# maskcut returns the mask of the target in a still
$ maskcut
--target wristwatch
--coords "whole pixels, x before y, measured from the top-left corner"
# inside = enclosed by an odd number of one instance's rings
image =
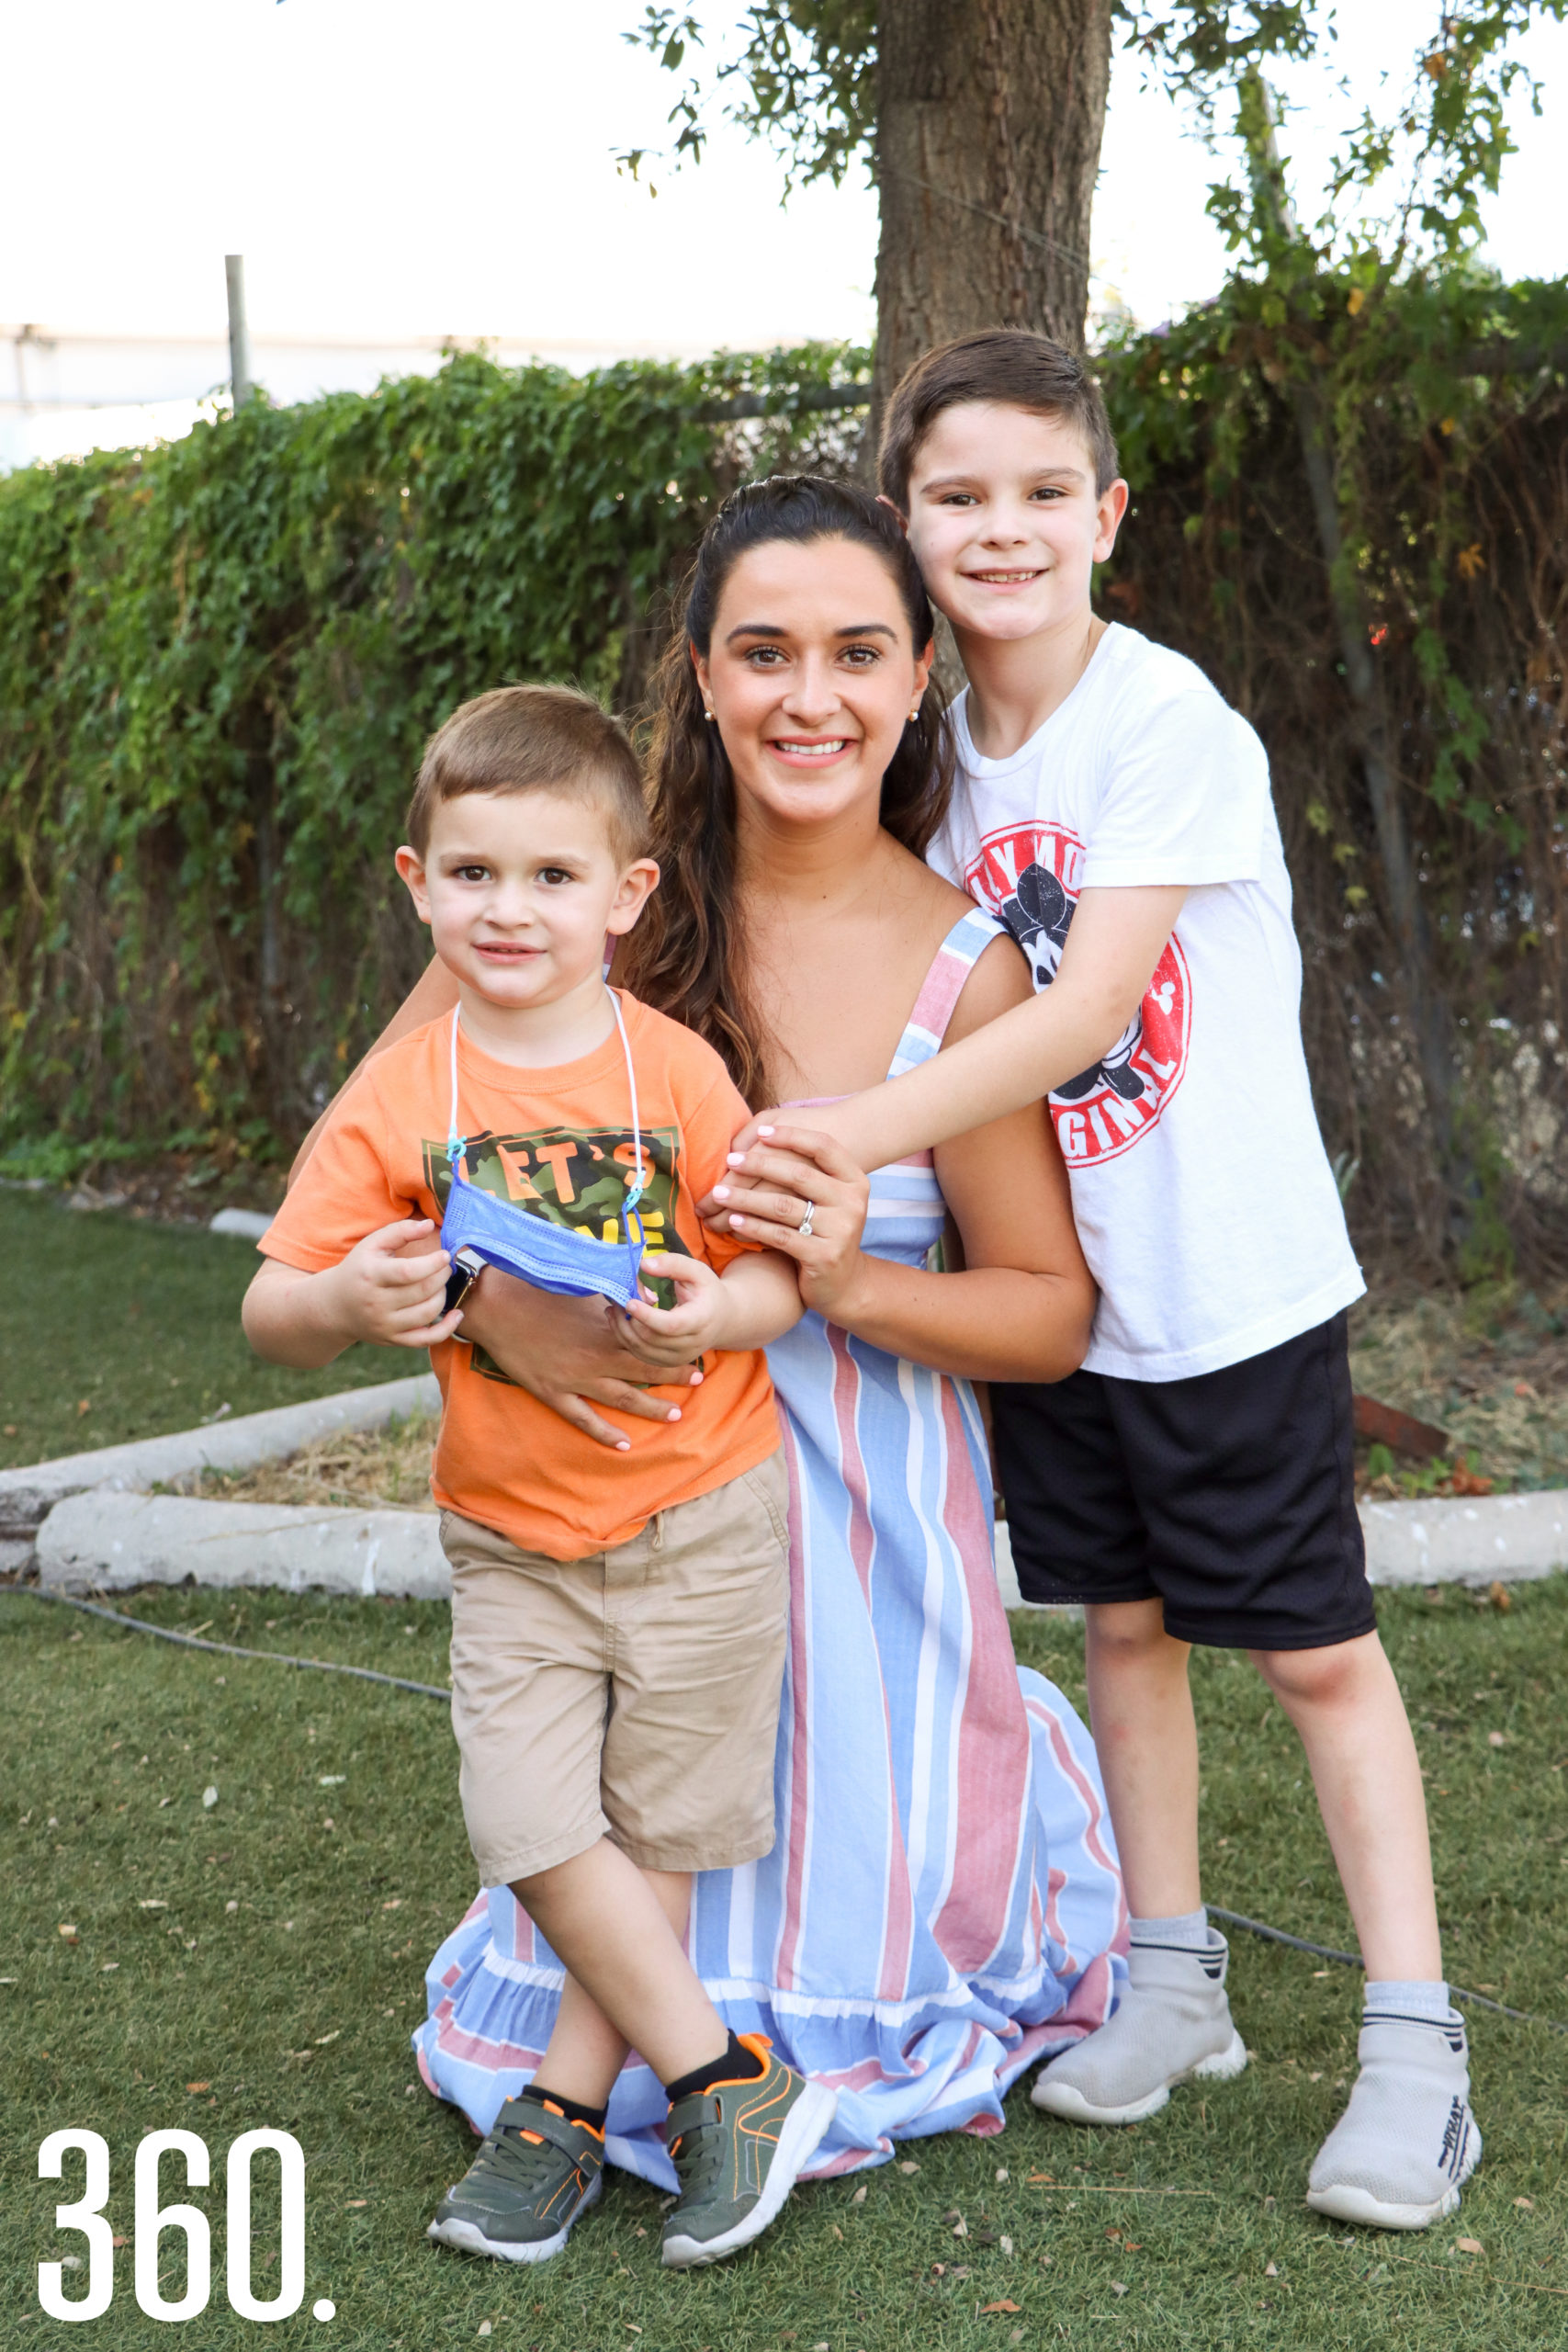
[[[458,1249],[454,1256],[446,1284],[443,1315],[449,1314],[463,1302],[487,1262],[478,1252],[466,1246]]]

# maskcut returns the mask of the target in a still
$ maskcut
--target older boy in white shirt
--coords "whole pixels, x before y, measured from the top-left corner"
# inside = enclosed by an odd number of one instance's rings
[[[1454,2211],[1482,2144],[1469,2108],[1466,2034],[1444,1983],[1420,1771],[1402,1699],[1377,1635],[1354,1497],[1346,1308],[1363,1290],[1313,1109],[1299,1026],[1301,962],[1265,754],[1254,732],[1190,662],[1092,614],[1091,567],[1110,555],[1129,497],[1099,392],[1080,360],[1041,336],[999,330],[960,339],[917,362],[890,402],[881,453],[882,492],[905,518],[932,599],[948,616],[970,683],[953,715],[960,769],[952,813],[931,860],[1006,921],[1034,965],[1037,996],[911,1074],[810,1117],[872,1169],[1048,1095],[1100,1306],[1085,1369],[1055,1387],[993,1388],[998,1464],[1024,1597],[1084,1602],[1091,1715],[1133,1912],[1130,1989],[1106,2026],[1044,2068],[1032,2097],[1048,2112],[1090,2124],[1134,2122],[1163,2107],[1175,2082],[1238,2074],[1247,2057],[1225,2002],[1226,1948],[1201,1906],[1198,1841],[1198,1746],[1187,1677],[1190,1644],[1247,1647],[1302,1736],[1369,1973],[1357,2086],[1311,2171],[1309,2203],[1348,2222],[1416,2230]],[[767,1181],[763,1142],[744,1154],[744,1171]]]

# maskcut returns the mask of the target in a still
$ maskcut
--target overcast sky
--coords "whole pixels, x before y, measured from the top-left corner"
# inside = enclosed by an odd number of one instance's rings
[[[615,172],[616,145],[660,142],[672,82],[619,37],[643,12],[632,0],[8,0],[0,42],[8,101],[0,153],[0,322],[147,334],[221,331],[224,252],[245,254],[252,330],[315,337],[461,334],[686,351],[869,332],[875,205],[862,182],[801,192],[781,211],[777,164],[734,132],[716,138],[701,169],[656,176],[658,199]],[[1213,288],[1224,256],[1201,209],[1212,163],[1165,96],[1142,90],[1136,65],[1118,61],[1092,241],[1100,280],[1150,322]],[[1568,28],[1533,34],[1529,52],[1548,79],[1545,122],[1529,125],[1490,221],[1494,256],[1509,274],[1559,274],[1564,266],[1562,150],[1568,125]],[[1385,69],[1401,78],[1441,9],[1413,0],[1351,0],[1338,62],[1368,94]],[[1355,110],[1321,70],[1291,85],[1310,109],[1289,127],[1306,218],[1334,136]],[[711,4],[710,23],[741,13]]]

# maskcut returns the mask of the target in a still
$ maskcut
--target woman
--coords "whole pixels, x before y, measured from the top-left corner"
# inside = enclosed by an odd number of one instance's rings
[[[1086,1348],[1094,1296],[1071,1224],[1066,1179],[1043,1110],[1030,1110],[866,1181],[825,1136],[777,1125],[761,1188],[722,1188],[710,1211],[795,1259],[808,1315],[771,1356],[791,1468],[792,1632],[775,1778],[778,1842],[763,1862],[695,1881],[691,1949],[710,1993],[735,2031],[764,2031],[795,2065],[840,2087],[838,2119],[813,2167],[816,2177],[886,2161],[897,2137],[1001,2128],[1001,2094],[1027,2065],[1103,2021],[1121,1970],[1125,1914],[1088,1733],[1059,1692],[1015,1665],[994,1572],[988,1452],[970,1380],[1061,1378]],[[999,925],[921,863],[949,786],[925,594],[897,523],[860,492],[814,479],[783,479],[737,492],[709,526],[657,686],[652,786],[662,884],[615,977],[715,1043],[753,1103],[846,1094],[925,1058],[1029,994],[1029,972]],[[552,2030],[562,1972],[504,1887],[482,1895],[430,1964],[430,2013],[415,2040],[426,2082],[483,2127],[533,2071]],[[467,1328],[513,1375],[558,1398],[585,1379],[596,1402],[651,1412],[671,1408],[632,1385],[649,1370],[532,1293],[487,1272]],[[611,2157],[670,2187],[659,2085],[633,2059],[610,2104]],[[953,1272],[929,1268],[947,1222]]]

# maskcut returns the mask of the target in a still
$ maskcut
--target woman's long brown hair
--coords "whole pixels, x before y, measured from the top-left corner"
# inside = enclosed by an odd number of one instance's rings
[[[815,476],[778,476],[740,488],[726,500],[704,535],[652,684],[649,781],[653,854],[661,867],[661,882],[617,956],[615,975],[635,995],[694,1030],[718,1051],[750,1106],[757,1109],[775,1100],[768,1074],[769,1025],[751,993],[738,893],[734,781],[716,726],[706,721],[690,650],[708,656],[715,617],[726,582],[740,557],[762,544],[843,540],[868,548],[881,559],[898,591],[917,653],[931,639],[932,615],[916,561],[896,516],[855,486]],[[953,757],[941,688],[931,680],[915,720],[907,723],[882,783],[880,822],[902,845],[920,855],[943,821],[952,790]]]

